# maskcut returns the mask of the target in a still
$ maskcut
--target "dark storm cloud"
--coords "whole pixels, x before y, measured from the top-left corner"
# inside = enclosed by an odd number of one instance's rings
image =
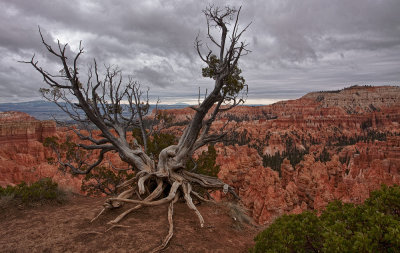
[[[136,71],[135,72],[136,77],[140,80],[148,81],[147,82],[148,84],[152,86],[168,87],[169,85],[170,87],[173,82],[174,76],[175,76],[174,71],[171,65],[167,62],[163,62],[162,64],[154,66],[146,66]]]
[[[83,68],[96,57],[98,63],[117,65],[128,75],[132,75],[145,85],[150,86],[152,95],[164,98],[164,102],[185,101],[196,97],[198,86],[211,88],[212,82],[201,77],[202,64],[195,52],[193,42],[199,31],[203,39],[206,26],[201,10],[207,5],[207,1],[130,1],[126,0],[92,1],[72,0],[68,1],[18,0],[0,0],[0,65],[0,102],[40,99],[37,89],[44,85],[40,76],[27,65],[19,64],[17,60],[29,60],[34,52],[44,68],[57,72],[61,67],[46,53],[38,35],[37,26],[41,26],[45,40],[54,45],[59,38],[62,43],[70,42],[69,53],[76,52],[79,41],[83,41],[85,52],[81,60]],[[241,20],[242,25],[254,21],[245,35],[253,53],[243,58],[241,67],[250,89],[249,99],[296,98],[310,91],[342,88],[354,84],[399,84],[400,40],[400,0],[307,0],[303,1],[289,0],[252,1],[228,1],[233,5],[243,5]]]

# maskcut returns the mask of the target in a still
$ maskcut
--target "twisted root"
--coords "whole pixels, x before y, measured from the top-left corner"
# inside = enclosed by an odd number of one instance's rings
[[[164,239],[161,245],[160,245],[151,251],[154,252],[158,252],[164,249],[165,248],[172,237],[173,235],[173,205],[178,201],[179,197],[179,192],[177,195],[176,193],[174,200],[171,202],[170,202],[168,210],[168,214],[169,230],[167,235]]]
[[[165,174],[150,173],[146,171],[141,171],[133,178],[123,183],[118,187],[130,187],[130,189],[124,191],[116,197],[107,199],[104,204],[104,207],[98,215],[91,220],[92,223],[95,220],[107,209],[114,209],[120,207],[125,204],[135,204],[135,206],[125,211],[119,215],[113,220],[107,223],[112,226],[105,231],[118,227],[125,228],[130,226],[117,225],[122,219],[132,212],[146,206],[156,206],[165,204],[169,204],[168,211],[169,230],[161,245],[157,246],[152,252],[157,252],[162,250],[167,246],[173,235],[173,209],[174,205],[182,195],[189,208],[194,211],[200,222],[200,227],[204,227],[205,220],[193,202],[192,196],[201,201],[213,201],[203,197],[197,192],[193,191],[192,186],[194,184],[206,189],[222,189],[225,184],[216,178],[197,174],[186,171],[182,171],[179,173],[170,171],[169,176],[165,178]],[[155,178],[157,185],[155,189],[149,192],[149,183],[151,178]],[[150,193],[143,199],[138,200],[132,198],[137,191],[140,197],[147,192]],[[161,197],[168,186],[171,186],[167,196]],[[233,193],[233,195],[237,197],[232,187],[228,187],[229,192]]]

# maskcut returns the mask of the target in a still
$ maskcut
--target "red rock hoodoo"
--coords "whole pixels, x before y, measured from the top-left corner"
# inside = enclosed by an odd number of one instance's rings
[[[383,183],[389,185],[400,184],[400,87],[383,86],[377,87],[354,86],[340,91],[310,93],[299,99],[279,102],[268,106],[251,107],[241,106],[223,114],[213,126],[216,131],[228,120],[236,122],[230,141],[217,145],[218,155],[217,162],[221,167],[219,177],[236,188],[244,204],[251,212],[256,222],[264,224],[285,213],[298,213],[304,210],[321,210],[331,201],[338,199],[347,202],[360,203],[366,199],[371,191],[379,188]],[[178,119],[185,119],[192,114],[190,109],[175,110],[171,113]]]
[[[218,154],[217,162],[220,166],[219,177],[236,188],[243,203],[250,211],[256,222],[265,225],[284,213],[297,213],[307,210],[321,210],[331,201],[337,199],[347,202],[360,203],[366,199],[371,191],[379,188],[383,183],[389,185],[400,184],[400,87],[391,86],[373,87],[355,86],[340,91],[310,93],[299,99],[279,102],[272,105],[255,107],[241,106],[222,114],[213,125],[214,132],[218,130],[228,121],[229,139],[216,145]],[[80,181],[63,174],[54,167],[47,164],[47,157],[51,157],[51,152],[43,147],[41,141],[48,136],[57,135],[63,138],[65,131],[56,130],[55,122],[40,122],[24,113],[0,113],[0,184],[17,183],[22,180],[33,181],[42,176],[50,176],[62,185],[76,190],[80,190]],[[174,121],[181,124],[166,130],[179,134],[184,124],[193,113],[191,108],[167,111],[168,115],[174,115]]]
[[[44,138],[57,135],[56,123],[53,121],[39,121],[25,113],[19,112],[0,112],[0,186],[12,185],[17,184],[23,181],[30,183],[36,181],[41,178],[49,177],[63,188],[76,192],[80,192],[81,179],[67,175],[58,170],[56,166],[48,164],[47,158],[52,156],[51,151],[43,147],[42,142]]]

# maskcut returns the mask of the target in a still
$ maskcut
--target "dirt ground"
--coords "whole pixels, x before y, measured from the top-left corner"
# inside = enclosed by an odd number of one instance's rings
[[[15,207],[0,211],[0,252],[148,252],[160,244],[168,230],[167,211],[167,205],[154,208],[142,208],[127,216],[120,224],[130,226],[129,228],[114,228],[105,233],[108,227],[107,223],[128,207],[119,210],[106,212],[92,223],[89,222],[101,208],[104,198],[92,198],[74,195],[69,197],[68,203],[62,204],[45,204],[41,206],[19,208]],[[261,229],[251,225],[240,222],[233,209],[223,204],[203,203],[197,207],[204,217],[206,223],[204,228],[200,228],[198,220],[194,213],[183,203],[177,202],[174,207],[174,235],[164,252],[247,252],[253,244],[253,238]]]

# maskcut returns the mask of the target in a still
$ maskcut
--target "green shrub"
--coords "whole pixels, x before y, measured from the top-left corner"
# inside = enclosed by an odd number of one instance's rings
[[[198,166],[196,172],[202,174],[210,176],[217,177],[218,174],[220,170],[220,166],[216,164],[217,153],[215,148],[214,145],[209,145],[207,151],[203,151],[199,156],[196,162],[197,162]]]
[[[393,216],[380,212],[375,206],[363,205],[344,204],[339,201],[336,201],[328,205],[327,209],[323,213],[320,218],[325,228],[324,235],[324,244],[323,251],[336,252],[394,252],[396,248],[400,248],[400,224]]]
[[[203,151],[194,161],[197,165],[196,169],[194,172],[214,177],[218,177],[217,176],[220,170],[220,166],[216,164],[217,151],[216,150],[213,144],[209,144],[207,151]],[[186,165],[187,170],[193,170],[191,169],[195,166],[193,162],[193,161],[189,160]]]
[[[302,214],[296,215],[284,215],[279,218],[265,230],[255,237],[256,244],[252,250],[252,252],[312,252],[316,249],[321,248],[323,239],[321,235],[322,229],[319,218],[312,212],[303,212]]]
[[[370,198],[365,201],[365,205],[366,205],[378,210],[382,213],[391,215],[399,221],[400,221],[400,186],[387,187],[385,184],[379,191],[375,191],[371,193]]]
[[[384,186],[378,191],[372,192],[370,198],[365,201],[363,205],[344,204],[340,201],[331,202],[319,218],[314,212],[307,212],[297,215],[285,215],[279,218],[265,230],[256,236],[255,240],[256,244],[251,250],[251,252],[399,252],[400,246],[400,222],[399,218],[400,196],[400,186],[388,187]]]
[[[134,175],[133,173],[129,173],[123,170],[119,171],[115,171],[102,166],[96,167],[90,173],[86,175],[82,181],[81,190],[85,192],[89,195],[94,195],[92,196],[98,195],[103,193],[107,195],[116,195],[118,191],[117,186],[127,180],[131,179]]]
[[[65,193],[58,188],[58,184],[54,182],[49,178],[46,178],[38,180],[30,185],[24,182],[21,183],[16,186],[8,186],[5,188],[0,187],[0,197],[7,197],[23,203],[28,203],[44,201],[55,201],[60,202],[64,201]]]
[[[154,155],[157,160],[158,158],[158,157],[161,151],[168,146],[176,144],[177,140],[176,136],[172,134],[166,133],[155,133],[152,137],[152,138],[148,140],[148,153]]]
[[[148,137],[147,142],[148,148],[147,153],[153,155],[156,160],[157,160],[160,153],[163,149],[171,145],[172,145],[176,144],[177,140],[176,136],[172,134],[168,133],[155,133],[150,137]],[[139,145],[143,145],[143,138],[140,129],[136,128],[132,130],[132,136],[135,138]]]

